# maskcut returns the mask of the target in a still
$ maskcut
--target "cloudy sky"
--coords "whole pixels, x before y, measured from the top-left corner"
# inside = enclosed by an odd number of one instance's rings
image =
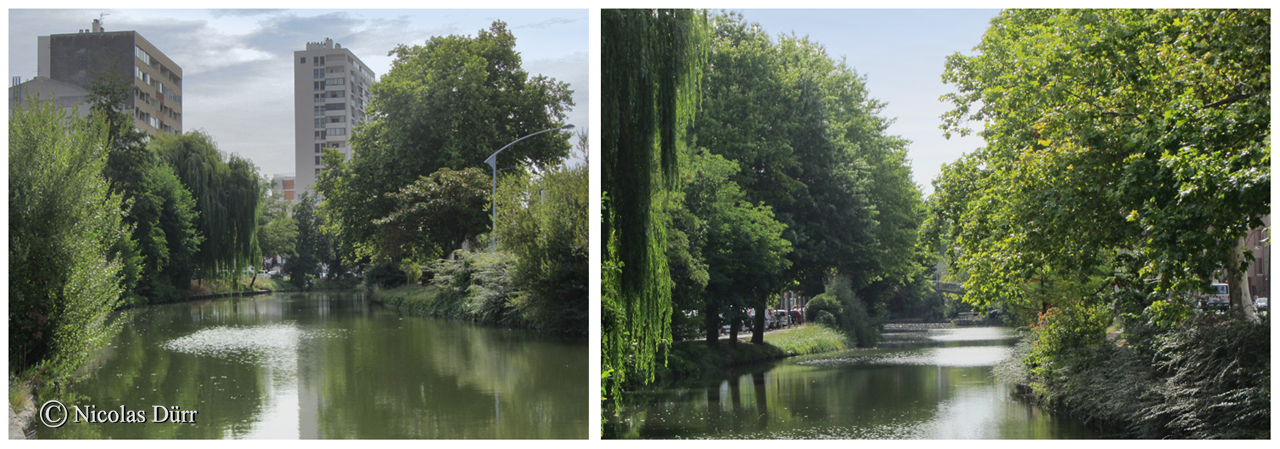
[[[136,31],[183,68],[183,130],[203,129],[216,138],[221,149],[251,159],[264,174],[294,173],[292,52],[306,48],[304,44],[329,38],[351,50],[380,77],[391,67],[388,52],[397,44],[421,45],[435,35],[473,35],[502,19],[515,36],[525,70],[531,74],[542,74],[570,84],[576,105],[567,118],[578,130],[589,129],[588,11],[584,9],[532,10],[263,10],[131,10],[127,9],[53,10],[10,9],[8,24],[9,75],[27,80],[36,76],[36,36],[78,32],[103,13],[106,31]]]

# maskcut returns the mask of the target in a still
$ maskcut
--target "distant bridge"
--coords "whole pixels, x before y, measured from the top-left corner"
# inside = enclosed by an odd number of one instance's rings
[[[949,293],[958,294],[962,296],[965,295],[966,291],[961,283],[945,282],[938,281],[940,282],[935,282],[935,290],[942,293]]]

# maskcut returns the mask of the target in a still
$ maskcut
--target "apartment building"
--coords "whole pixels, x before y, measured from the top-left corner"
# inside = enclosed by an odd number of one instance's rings
[[[25,92],[39,92],[41,97],[51,97],[54,91],[60,105],[87,104],[87,98],[74,96],[85,95],[84,88],[100,73],[119,79],[132,87],[131,103],[127,107],[132,110],[136,128],[151,135],[182,132],[182,68],[136,31],[107,32],[96,18],[89,29],[80,30],[76,33],[56,34],[37,37],[37,78],[11,88],[11,105],[25,100]],[[74,86],[79,92],[69,90],[65,86]]]
[[[291,174],[274,174],[271,181],[273,194],[291,202],[296,199],[295,192],[295,176]]]
[[[87,91],[74,85],[50,79],[46,77],[39,77],[23,82],[20,77],[15,77],[9,89],[9,112],[11,116],[14,112],[16,107],[24,103],[28,98],[37,98],[41,101],[54,102],[56,107],[73,116],[86,117],[90,114],[90,109]]]
[[[324,41],[307,43],[305,50],[295,51],[293,60],[295,76],[295,154],[296,167],[294,189],[297,196],[313,189],[317,175],[325,168],[320,157],[326,149],[336,149],[347,158],[352,153],[348,144],[353,129],[365,121],[364,110],[370,99],[369,89],[375,80],[375,74],[352,52],[327,37]]]

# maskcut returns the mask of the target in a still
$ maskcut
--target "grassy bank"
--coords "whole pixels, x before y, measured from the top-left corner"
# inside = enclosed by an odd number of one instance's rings
[[[735,367],[776,360],[792,356],[811,354],[841,350],[851,347],[846,337],[833,329],[817,324],[806,324],[790,329],[765,333],[763,346],[752,344],[745,338],[735,343],[723,338],[711,347],[702,340],[679,342],[673,345],[669,354],[667,366],[659,370],[656,382],[668,382],[686,379],[695,379],[718,374]]]

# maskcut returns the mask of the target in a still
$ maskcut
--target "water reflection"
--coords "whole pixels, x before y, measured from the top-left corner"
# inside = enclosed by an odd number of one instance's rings
[[[36,428],[38,438],[586,438],[588,431],[588,360],[586,343],[550,340],[524,331],[492,328],[402,314],[380,308],[359,295],[322,293],[208,301],[140,309],[130,318],[114,345],[100,353],[95,374],[71,389],[101,407],[151,410],[153,404],[200,411],[196,425],[69,423],[61,429]]]
[[[638,393],[629,398],[634,403],[606,422],[606,438],[782,438],[901,439],[1042,438],[1088,438],[1094,435],[1082,426],[1047,415],[1011,397],[1009,388],[992,380],[991,367],[1007,356],[1012,337],[1005,329],[982,328],[921,332],[898,340],[916,342],[893,349],[857,350],[799,359],[735,375],[708,385]]]

